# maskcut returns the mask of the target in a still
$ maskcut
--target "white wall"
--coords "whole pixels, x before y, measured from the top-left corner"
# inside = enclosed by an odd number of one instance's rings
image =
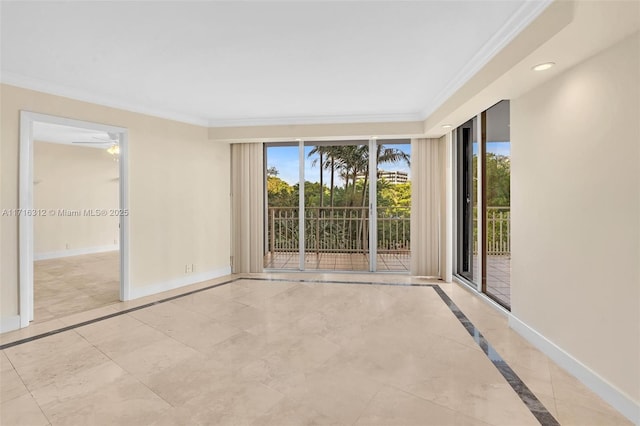
[[[637,34],[599,53],[511,102],[512,178],[512,312],[515,317],[556,345],[637,406],[640,401],[640,70],[640,36]]]
[[[6,85],[0,85],[1,118],[0,139],[0,153],[2,177],[0,192],[0,209],[18,208],[19,111],[23,110],[112,125],[129,129],[130,282],[133,296],[139,296],[229,272],[230,244],[230,149],[228,144],[209,141],[207,128],[148,116]],[[0,320],[4,323],[6,319],[14,323],[18,310],[18,218],[10,216],[1,216],[0,223],[2,238],[0,245]],[[196,272],[185,275],[185,264],[193,264]]]
[[[75,146],[35,141],[34,146],[34,209],[47,214],[34,216],[34,250],[36,259],[46,257],[61,257],[71,253],[90,252],[110,247],[116,249],[119,242],[119,175],[118,164],[106,150],[76,145]],[[107,210],[108,216],[93,216],[85,211]],[[79,216],[61,214],[60,209],[67,213],[79,213]]]

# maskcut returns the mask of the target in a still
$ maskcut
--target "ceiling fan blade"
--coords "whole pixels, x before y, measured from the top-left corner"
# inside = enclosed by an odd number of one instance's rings
[[[101,142],[95,141],[72,141],[72,143],[77,144],[101,144],[103,145],[113,143],[110,141],[99,141]]]

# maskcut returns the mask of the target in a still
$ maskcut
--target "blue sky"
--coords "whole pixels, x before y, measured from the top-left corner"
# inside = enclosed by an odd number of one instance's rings
[[[275,166],[279,173],[279,177],[291,185],[298,183],[298,146],[282,146],[280,147],[267,147],[267,167]],[[308,154],[314,148],[309,146],[305,148],[305,180],[315,182],[319,181],[319,165],[312,166],[313,158],[309,158]],[[510,156],[510,142],[487,142],[487,151],[501,155]],[[398,170],[405,171],[410,174],[410,168],[403,162],[398,164],[386,164],[382,166],[382,169],[390,171]],[[411,152],[410,145],[394,145],[398,148],[410,154]],[[330,178],[327,170],[324,176],[327,186]],[[477,153],[478,144],[474,144],[473,149],[474,154]],[[339,184],[343,183],[340,180]]]
[[[486,147],[487,152],[494,153],[500,155],[510,156],[510,142],[487,142]],[[473,153],[477,155],[478,144],[473,144]]]
[[[282,146],[280,147],[267,147],[267,167],[276,167],[279,173],[278,176],[291,185],[298,183],[298,146]],[[308,157],[309,152],[314,148],[309,146],[305,148],[305,180],[313,182],[319,181],[319,164],[312,165],[313,159],[318,159],[318,155],[311,158]],[[385,164],[380,168],[384,170],[393,171],[397,170],[410,173],[409,167],[405,164],[399,163],[397,164]],[[393,146],[409,154],[411,153],[410,144]],[[330,172],[325,170],[324,175],[324,180],[328,186],[330,178]],[[336,183],[341,184],[341,179]]]

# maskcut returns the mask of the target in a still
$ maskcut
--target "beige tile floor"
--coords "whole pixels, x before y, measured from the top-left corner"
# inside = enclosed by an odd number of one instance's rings
[[[62,317],[112,304],[119,301],[119,251],[109,252],[44,260],[34,262],[34,322],[40,322]]]
[[[273,281],[242,280],[2,350],[1,357],[0,423],[4,425],[87,425],[91,424],[152,425],[201,424],[224,425],[532,425],[539,424],[432,288],[292,282],[287,279],[393,282],[426,282],[409,276],[314,274],[261,274],[253,277],[270,277]],[[510,330],[503,315],[457,284],[440,284],[443,289],[481,331],[562,425],[616,425],[631,424],[593,393]],[[0,335],[1,343],[8,342],[185,292],[184,288],[160,295],[114,305],[34,325],[19,331]],[[187,288],[204,288],[222,279]]]

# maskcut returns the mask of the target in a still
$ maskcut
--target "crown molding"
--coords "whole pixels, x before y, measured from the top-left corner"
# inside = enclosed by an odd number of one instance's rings
[[[260,118],[216,119],[208,120],[201,117],[197,117],[166,110],[143,107],[122,101],[111,97],[98,95],[82,90],[52,83],[42,80],[3,71],[0,76],[0,81],[5,84],[77,100],[165,119],[206,127],[244,127],[290,125],[360,123],[389,122],[420,121],[424,119],[421,112],[393,114],[300,116],[286,117]]]
[[[204,127],[208,127],[208,120],[201,117],[197,117],[172,111],[152,108],[132,104],[113,97],[91,93],[87,91],[53,83],[38,79],[4,71],[0,72],[0,81],[4,84],[64,97],[80,101],[87,102],[103,106],[170,120]]]
[[[251,119],[247,118],[216,120],[209,120],[209,127],[243,127],[297,125],[334,124],[370,123],[391,122],[422,121],[424,118],[419,111],[414,113],[384,114],[352,115],[334,115],[300,116],[264,118],[259,118]]]
[[[423,109],[421,114],[424,121],[459,89],[484,67],[499,52],[544,11],[555,0],[540,0],[538,1],[526,1],[492,37],[485,44],[473,57],[440,92],[435,98],[430,107]]]

